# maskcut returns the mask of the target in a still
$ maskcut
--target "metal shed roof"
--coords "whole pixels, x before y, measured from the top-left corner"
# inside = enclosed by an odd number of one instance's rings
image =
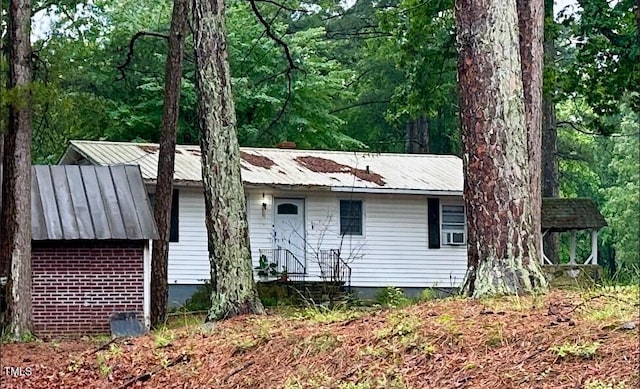
[[[109,167],[95,166],[48,166],[41,165],[32,167],[32,240],[87,240],[100,239],[137,240],[157,238],[157,232],[150,205],[138,166],[113,166]]]
[[[325,190],[388,193],[417,193],[451,195],[462,195],[463,185],[463,174],[462,161],[459,157],[446,155],[377,153],[261,148],[241,148],[242,179],[246,186],[312,187]],[[144,181],[153,183],[156,179],[158,159],[158,144],[151,144],[93,141],[71,141],[67,150],[60,160],[59,164],[92,164],[105,166],[124,164],[139,164]],[[201,185],[200,147],[178,145],[176,149],[175,171],[174,178],[177,185]]]
[[[607,225],[606,221],[598,209],[597,205],[592,199],[586,198],[543,198],[542,205],[542,226],[543,230],[549,230],[553,232],[560,232],[572,230],[591,229],[599,229]]]

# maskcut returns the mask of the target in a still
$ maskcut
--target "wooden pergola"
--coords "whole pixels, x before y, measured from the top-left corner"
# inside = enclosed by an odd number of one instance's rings
[[[569,265],[597,265],[598,259],[598,248],[597,244],[598,232],[602,227],[607,226],[606,221],[603,216],[599,211],[597,205],[592,199],[586,198],[543,198],[542,211],[542,234],[543,238],[547,233],[554,232],[570,232],[570,252]],[[576,232],[579,230],[591,230],[591,255],[582,263],[576,263]],[[542,265],[548,264],[553,265],[552,261],[544,254],[544,247],[542,253]]]

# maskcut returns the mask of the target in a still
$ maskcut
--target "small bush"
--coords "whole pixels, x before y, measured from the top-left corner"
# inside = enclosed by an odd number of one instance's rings
[[[437,298],[437,293],[434,289],[428,288],[424,288],[421,292],[419,296],[419,301],[428,301],[433,300]]]
[[[400,288],[389,286],[379,291],[376,295],[376,301],[381,305],[385,307],[394,308],[403,307],[409,305],[411,301]]]
[[[190,312],[197,311],[204,311],[208,310],[211,306],[211,295],[213,290],[211,282],[208,280],[203,284],[198,286],[196,290],[190,298],[185,302],[184,307],[185,310]]]
[[[355,319],[361,316],[363,313],[342,307],[338,306],[334,307],[329,307],[322,305],[313,305],[297,311],[291,317],[296,320],[307,320],[319,323],[332,323],[345,321]]]
[[[166,328],[162,328],[154,332],[153,336],[154,340],[154,348],[163,348],[168,346],[172,343],[175,338],[175,334],[173,330],[170,330]]]

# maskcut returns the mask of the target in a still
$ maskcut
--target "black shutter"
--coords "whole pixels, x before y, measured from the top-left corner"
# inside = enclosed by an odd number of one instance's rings
[[[434,249],[440,248],[440,210],[439,199],[435,198],[429,198],[428,201],[428,247]]]
[[[178,230],[179,222],[179,190],[175,189],[174,188],[172,197],[171,216],[170,235],[169,242],[179,242],[179,228]]]

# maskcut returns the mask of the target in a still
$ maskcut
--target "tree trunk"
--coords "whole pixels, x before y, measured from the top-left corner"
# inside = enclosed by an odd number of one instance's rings
[[[555,36],[555,29],[552,24],[545,28],[544,39],[544,57],[545,67],[549,76],[544,79],[549,83],[544,86],[543,101],[542,163],[542,195],[545,197],[559,197],[559,178],[557,152],[557,126],[554,94],[557,87],[555,76],[556,59]],[[545,255],[550,259],[552,263],[559,263],[558,250],[559,242],[557,233],[547,233],[544,237],[543,245]],[[549,23],[554,23],[553,18],[554,13],[553,8],[553,0],[544,0],[545,16]]]
[[[413,120],[407,122],[406,127],[406,152],[411,154],[418,153],[429,153],[429,121],[425,116],[421,116]]]
[[[541,210],[542,206],[541,183],[541,154],[542,132],[542,98],[543,64],[544,7],[543,0],[517,0],[517,8],[519,31],[519,42],[524,98],[529,164],[529,185],[531,193],[532,223],[534,228],[533,232],[536,251],[528,253],[531,260],[538,260],[541,264],[541,239]]]
[[[531,166],[529,161],[526,119],[519,50],[516,4],[516,0],[456,0],[456,24],[460,51],[458,70],[462,131],[463,135],[465,184],[464,189],[468,228],[468,269],[462,291],[473,297],[531,292],[546,288],[546,281],[540,269],[536,238],[539,234],[534,223],[535,218],[530,187]]]
[[[247,313],[263,313],[263,308],[255,289],[249,243],[244,194],[240,173],[239,148],[236,133],[236,121],[234,104],[232,96],[224,19],[225,13],[223,0],[195,0],[193,7],[194,42],[196,63],[196,85],[198,92],[199,114],[199,125],[201,133],[202,168],[205,199],[205,217],[208,235],[212,288],[211,307],[207,320],[219,320]]]
[[[2,188],[4,205],[2,209],[3,233],[1,239],[0,260],[8,265],[9,274],[6,290],[8,328],[7,335],[14,340],[19,340],[32,332],[31,269],[31,105],[30,83],[32,78],[31,71],[30,23],[31,11],[31,2],[24,0],[13,0],[9,5],[8,35],[9,49],[9,88],[16,91],[9,104],[8,131],[5,138],[4,151],[4,176]]]
[[[151,326],[155,328],[166,321],[166,315],[168,303],[167,269],[168,265],[170,226],[176,139],[179,113],[184,47],[184,37],[186,29],[187,15],[187,0],[174,0],[173,12],[169,37],[169,47],[165,70],[164,103],[162,121],[162,131],[159,148],[157,181],[155,191],[154,215],[158,229],[159,239],[153,242],[152,253],[151,292]]]
[[[551,96],[545,96],[543,100],[543,127],[542,150],[542,175],[543,179],[542,188],[542,195],[545,197],[559,197],[559,191],[558,165],[557,154],[557,130],[555,108],[555,103]],[[558,245],[559,246],[558,234],[553,232],[547,232],[543,239],[544,253],[549,260],[553,263],[559,263]]]

